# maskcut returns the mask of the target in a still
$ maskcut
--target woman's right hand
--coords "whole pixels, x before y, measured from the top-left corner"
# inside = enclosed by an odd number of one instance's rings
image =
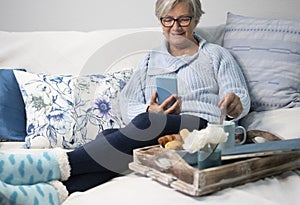
[[[181,103],[182,105],[181,97],[177,97],[176,95],[172,95],[165,100],[161,105],[158,104],[157,99],[157,93],[155,90],[152,95],[150,100],[150,104],[148,108],[148,112],[158,113],[169,114],[180,114],[181,112]],[[176,100],[172,106],[168,107],[168,105],[174,101],[175,100]]]

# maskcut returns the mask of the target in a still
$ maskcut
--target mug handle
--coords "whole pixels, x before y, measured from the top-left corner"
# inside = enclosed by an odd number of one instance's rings
[[[247,137],[245,128],[241,126],[236,126],[235,131],[238,131],[236,130],[241,129],[243,133],[243,140],[237,144],[241,144],[240,145],[245,143],[246,141],[246,139]]]

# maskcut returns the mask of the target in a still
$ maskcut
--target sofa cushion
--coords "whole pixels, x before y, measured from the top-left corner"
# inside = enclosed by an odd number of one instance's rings
[[[12,69],[0,69],[0,140],[6,140],[23,141],[26,135],[26,131],[25,127],[26,123],[25,108],[24,102],[15,77]],[[25,69],[17,69],[21,72],[25,71]]]
[[[299,90],[300,86],[300,21],[295,20],[247,17],[228,13],[225,31],[223,46],[231,52],[239,63],[245,75],[249,88],[252,103],[251,110],[258,111],[272,110],[274,109],[296,107],[300,106],[300,94]]]
[[[119,128],[123,125],[122,121],[118,115],[112,111],[112,105],[116,98],[118,93],[123,87],[129,78],[131,73],[129,70],[125,70],[110,74],[103,74],[79,76],[65,75],[54,75],[26,73],[15,71],[15,75],[21,89],[25,104],[27,117],[27,135],[25,142],[27,148],[51,148],[55,147],[70,148],[75,148],[88,142],[94,139],[98,133],[104,129],[111,128]],[[102,88],[102,96],[96,94],[97,89]]]

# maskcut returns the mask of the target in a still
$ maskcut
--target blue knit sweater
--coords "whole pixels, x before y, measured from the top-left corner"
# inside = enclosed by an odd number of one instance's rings
[[[160,47],[149,52],[143,61],[135,70],[131,78],[121,93],[120,98],[120,108],[123,120],[127,124],[138,114],[145,112],[150,103],[151,94],[156,90],[155,79],[158,76],[177,77],[178,83],[178,96],[182,96],[182,110],[181,114],[188,114],[198,116],[210,121],[217,121],[220,117],[220,110],[217,104],[227,93],[232,92],[239,96],[243,106],[243,112],[236,120],[244,116],[248,113],[250,106],[250,100],[248,91],[244,77],[239,66],[229,52],[225,49],[218,45],[212,44],[207,42],[199,36],[194,36],[200,41],[199,51],[192,56],[184,55],[179,57],[172,56],[168,51],[166,42]]]

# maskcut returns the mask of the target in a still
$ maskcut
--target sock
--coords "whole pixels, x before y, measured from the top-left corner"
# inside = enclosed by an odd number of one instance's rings
[[[0,181],[10,184],[15,185],[26,185],[35,184],[41,182],[46,182],[54,180],[59,180],[66,181],[70,175],[70,167],[67,156],[66,152],[61,149],[57,148],[47,152],[30,154],[18,154],[4,153],[0,153]]]
[[[48,183],[40,183],[32,185],[11,185],[4,182],[0,181],[0,205],[25,205],[29,204],[40,205],[58,205],[62,203],[67,198],[68,194],[65,186],[61,182],[57,181],[52,181]]]

